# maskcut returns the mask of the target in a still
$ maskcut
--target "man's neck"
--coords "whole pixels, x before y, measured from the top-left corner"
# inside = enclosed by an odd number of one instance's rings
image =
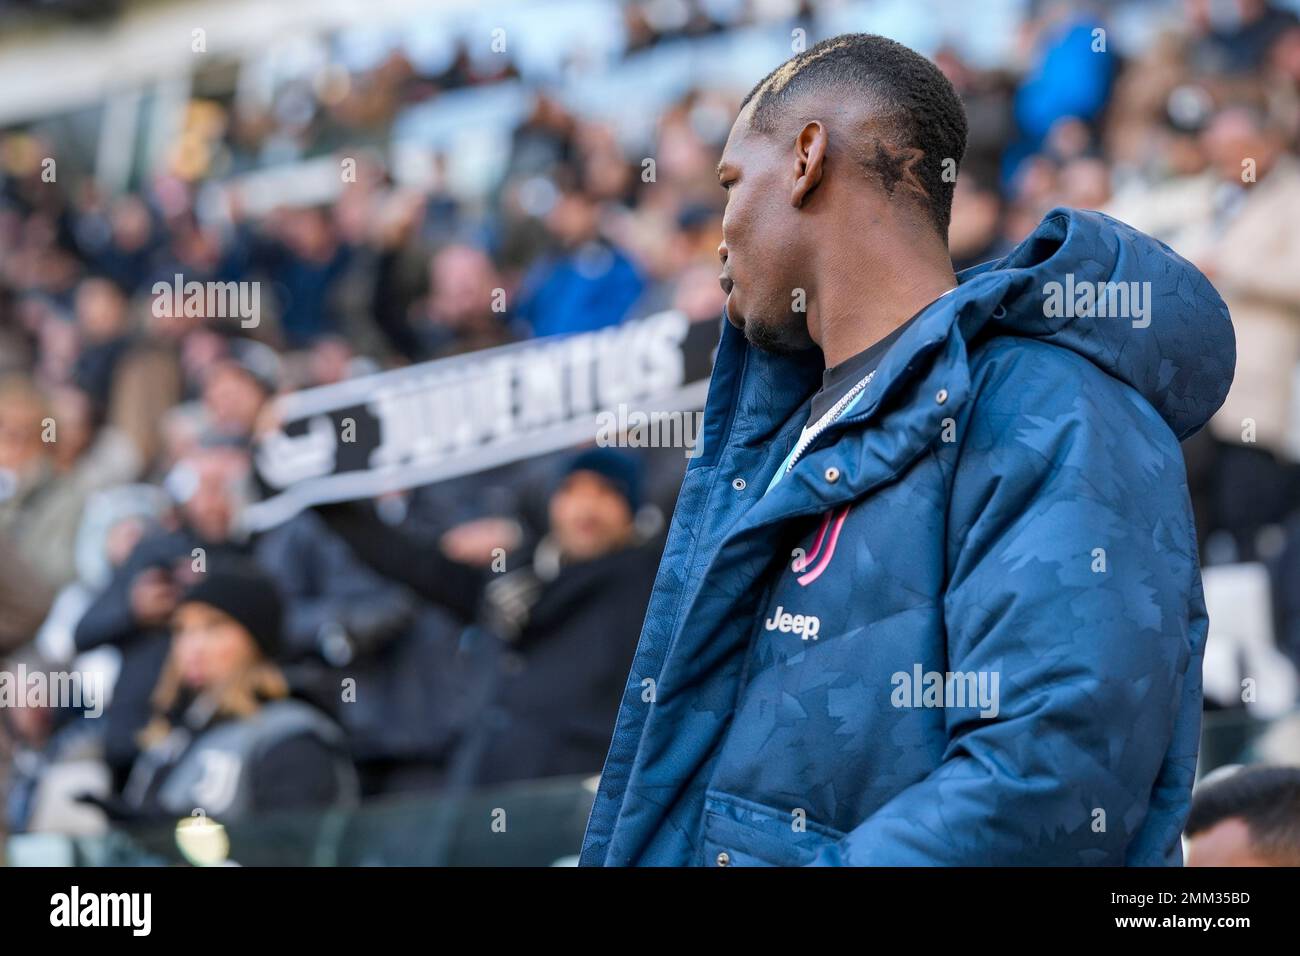
[[[945,256],[942,263],[936,262],[923,265],[913,259],[905,268],[900,266],[885,269],[837,270],[829,287],[819,285],[815,339],[822,349],[826,367],[831,368],[856,355],[887,336],[940,296],[958,285],[951,265]]]

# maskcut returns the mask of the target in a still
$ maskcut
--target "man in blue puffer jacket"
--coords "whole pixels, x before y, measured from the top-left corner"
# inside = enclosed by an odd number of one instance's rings
[[[965,148],[966,118],[950,85],[926,59],[882,37],[849,35],[822,42],[772,72],[746,99],[718,166],[728,197],[720,251],[728,305],[697,454],[686,475],[584,842],[583,863],[665,865],[1177,864],[1198,751],[1205,614],[1180,441],[1195,432],[1223,402],[1236,353],[1227,309],[1203,275],[1160,243],[1100,214],[1056,208],[1007,258],[954,275],[945,249],[953,176]]]

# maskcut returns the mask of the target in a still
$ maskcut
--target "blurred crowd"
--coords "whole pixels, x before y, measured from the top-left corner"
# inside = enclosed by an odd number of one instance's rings
[[[103,719],[51,707],[0,709],[0,775],[9,829],[93,829],[102,821],[263,812],[414,790],[480,786],[600,770],[685,457],[582,449],[366,502],[312,509],[267,532],[249,533],[241,514],[257,492],[250,452],[276,394],[539,336],[598,329],[669,307],[710,323],[722,313],[717,253],[724,198],[713,169],[746,84],[689,88],[658,116],[649,148],[630,147],[607,120],[577,112],[543,84],[518,87],[526,105],[489,198],[461,194],[443,174],[418,187],[399,183],[376,140],[410,105],[435,103],[448,90],[518,81],[521,70],[506,58],[486,64],[463,47],[447,70],[426,77],[398,52],[362,74],[328,66],[318,82],[287,88],[255,114],[195,99],[174,150],[135,190],[109,196],[90,181],[44,175],[61,146],[22,128],[0,134],[0,655],[31,668],[101,675]],[[1224,411],[1185,448],[1206,566],[1259,563],[1272,583],[1262,598],[1279,654],[1300,666],[1300,81],[1300,20],[1263,0],[1150,5],[1151,41],[1121,56],[1105,8],[1036,4],[1007,63],[977,68],[953,45],[930,51],[966,101],[972,135],[957,183],[949,245],[958,269],[1004,255],[1056,204],[1107,211],[1164,240],[1212,278],[1230,307],[1238,335],[1238,379]],[[239,171],[324,150],[356,161],[330,202],[250,210],[238,190],[208,190]],[[625,4],[626,65],[653,49],[741,26],[747,4],[730,20],[709,13],[718,4]],[[261,283],[258,327],[178,308],[154,287],[183,280]],[[817,38],[818,4],[804,3],[788,23]]]

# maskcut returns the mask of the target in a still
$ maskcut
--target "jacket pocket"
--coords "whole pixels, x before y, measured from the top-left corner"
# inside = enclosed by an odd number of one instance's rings
[[[807,819],[793,807],[785,811],[716,791],[706,792],[702,833],[702,864],[708,866],[800,866],[812,861],[820,847],[837,841],[844,836],[838,831]]]

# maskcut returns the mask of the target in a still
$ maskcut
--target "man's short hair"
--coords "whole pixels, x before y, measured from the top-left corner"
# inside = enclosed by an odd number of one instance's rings
[[[1300,766],[1253,766],[1244,768],[1228,776],[1201,786],[1194,793],[1185,831],[1189,838],[1206,831],[1226,820],[1236,818],[1246,823],[1254,849],[1263,858],[1293,864],[1300,863]]]
[[[922,154],[914,169],[927,195],[926,211],[943,238],[947,236],[957,169],[965,152],[968,126],[964,108],[953,86],[934,63],[900,43],[881,36],[869,34],[844,34],[820,42],[773,70],[748,93],[741,107],[756,99],[750,127],[765,134],[776,130],[785,105],[811,91],[836,91],[861,96],[878,114],[878,124],[887,143],[867,144],[862,163],[880,179],[882,186],[890,195],[905,172],[897,149],[916,149]]]

